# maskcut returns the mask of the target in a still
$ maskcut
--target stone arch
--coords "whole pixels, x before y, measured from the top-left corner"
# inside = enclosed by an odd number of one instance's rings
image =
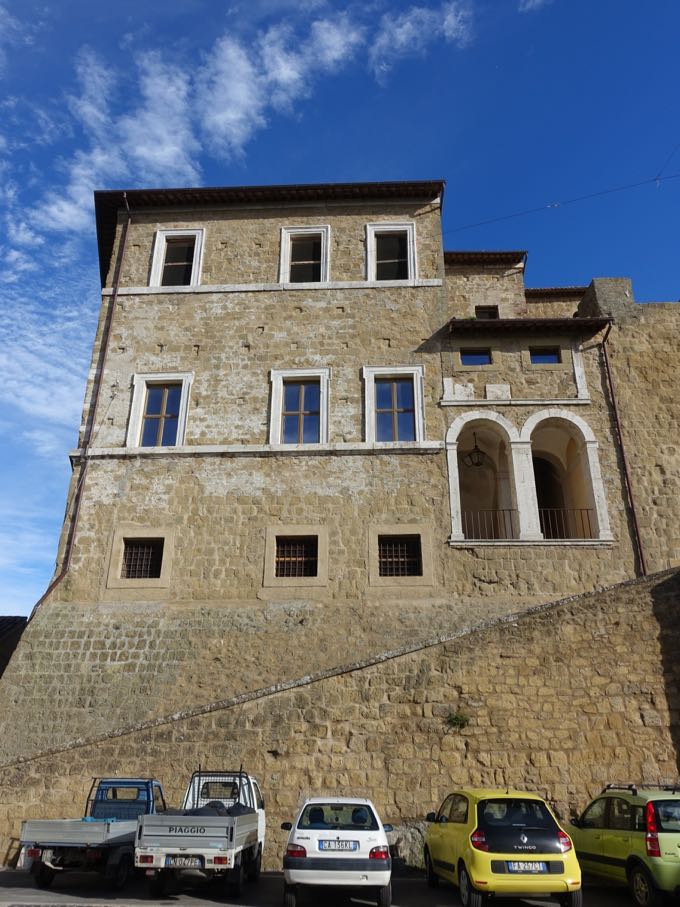
[[[578,430],[586,443],[597,443],[594,433],[586,421],[578,415],[563,408],[552,407],[540,411],[527,418],[520,432],[520,440],[530,443],[533,432],[540,423],[550,419],[561,420],[573,424]]]
[[[446,443],[447,447],[451,444],[457,443],[458,438],[467,425],[476,421],[485,421],[495,423],[506,435],[506,440],[510,443],[520,440],[520,435],[515,425],[502,415],[494,411],[480,410],[473,410],[458,417],[450,426],[446,435]]]

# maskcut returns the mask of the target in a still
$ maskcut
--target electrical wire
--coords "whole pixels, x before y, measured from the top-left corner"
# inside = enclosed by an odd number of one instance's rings
[[[460,226],[444,231],[443,235],[447,235],[476,227],[488,225],[548,210],[560,208],[587,200],[612,194],[627,191],[647,185],[661,183],[680,178],[680,173],[675,173],[664,177],[660,175],[674,155],[679,143],[658,175],[638,182],[583,195],[562,201],[552,202],[547,204],[506,215]]]

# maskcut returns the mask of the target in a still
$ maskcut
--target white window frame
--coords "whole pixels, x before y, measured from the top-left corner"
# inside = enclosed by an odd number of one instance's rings
[[[412,442],[399,441],[377,442],[376,436],[375,378],[398,378],[411,377],[414,389],[415,442],[419,443],[425,441],[424,409],[424,366],[372,367],[363,366],[362,372],[365,388],[365,402],[364,409],[365,413],[364,436],[367,443],[378,444],[382,446],[396,446]]]
[[[205,230],[201,229],[174,229],[160,230],[156,231],[154,246],[150,279],[150,286],[160,288],[165,260],[165,255],[168,239],[187,238],[193,237],[195,241],[193,262],[190,282],[187,286],[196,286],[200,284],[203,255]]]
[[[184,445],[188,410],[189,395],[194,373],[148,373],[133,375],[132,384],[132,400],[126,442],[126,447],[138,448],[140,444],[143,418],[147,388],[151,385],[158,384],[181,383],[181,396],[178,416],[177,435],[175,445],[162,445],[158,447],[149,447],[143,449],[170,449]]]
[[[320,387],[320,421],[319,444],[328,444],[329,430],[328,421],[331,368],[308,369],[302,368],[294,369],[272,369],[270,373],[271,389],[271,403],[269,437],[269,444],[283,446],[287,448],[296,447],[308,447],[310,444],[291,444],[282,442],[281,437],[283,397],[283,386],[285,380],[318,380]]]
[[[366,224],[366,277],[368,281],[386,285],[411,283],[417,280],[417,264],[415,223],[411,221],[396,222],[387,221]],[[407,249],[408,269],[409,273],[407,279],[393,280],[377,280],[376,235],[382,233],[403,233],[407,233]]]
[[[318,286],[329,282],[330,268],[330,225],[320,225],[316,226],[281,227],[279,279],[280,284],[291,284],[295,286]],[[291,255],[291,240],[298,236],[307,236],[310,235],[321,235],[321,257],[320,280],[309,282],[291,282],[290,277]]]

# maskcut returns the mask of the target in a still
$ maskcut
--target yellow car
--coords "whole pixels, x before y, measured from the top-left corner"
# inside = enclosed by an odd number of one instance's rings
[[[571,839],[560,826],[547,804],[537,795],[513,790],[461,789],[448,794],[437,813],[429,813],[426,820],[431,823],[425,837],[424,856],[428,885],[434,888],[442,877],[458,886],[463,907],[481,907],[486,896],[510,895],[516,897],[554,896],[564,907],[582,907],[581,873]]]

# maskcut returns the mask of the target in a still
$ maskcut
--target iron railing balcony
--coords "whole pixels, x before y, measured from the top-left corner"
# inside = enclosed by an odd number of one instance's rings
[[[586,508],[539,508],[540,527],[545,539],[591,539],[595,537],[593,529],[593,510]]]
[[[501,540],[517,538],[516,528],[517,524],[517,511],[513,509],[500,509],[496,510],[486,510],[462,511],[463,532],[465,539],[476,540]]]

